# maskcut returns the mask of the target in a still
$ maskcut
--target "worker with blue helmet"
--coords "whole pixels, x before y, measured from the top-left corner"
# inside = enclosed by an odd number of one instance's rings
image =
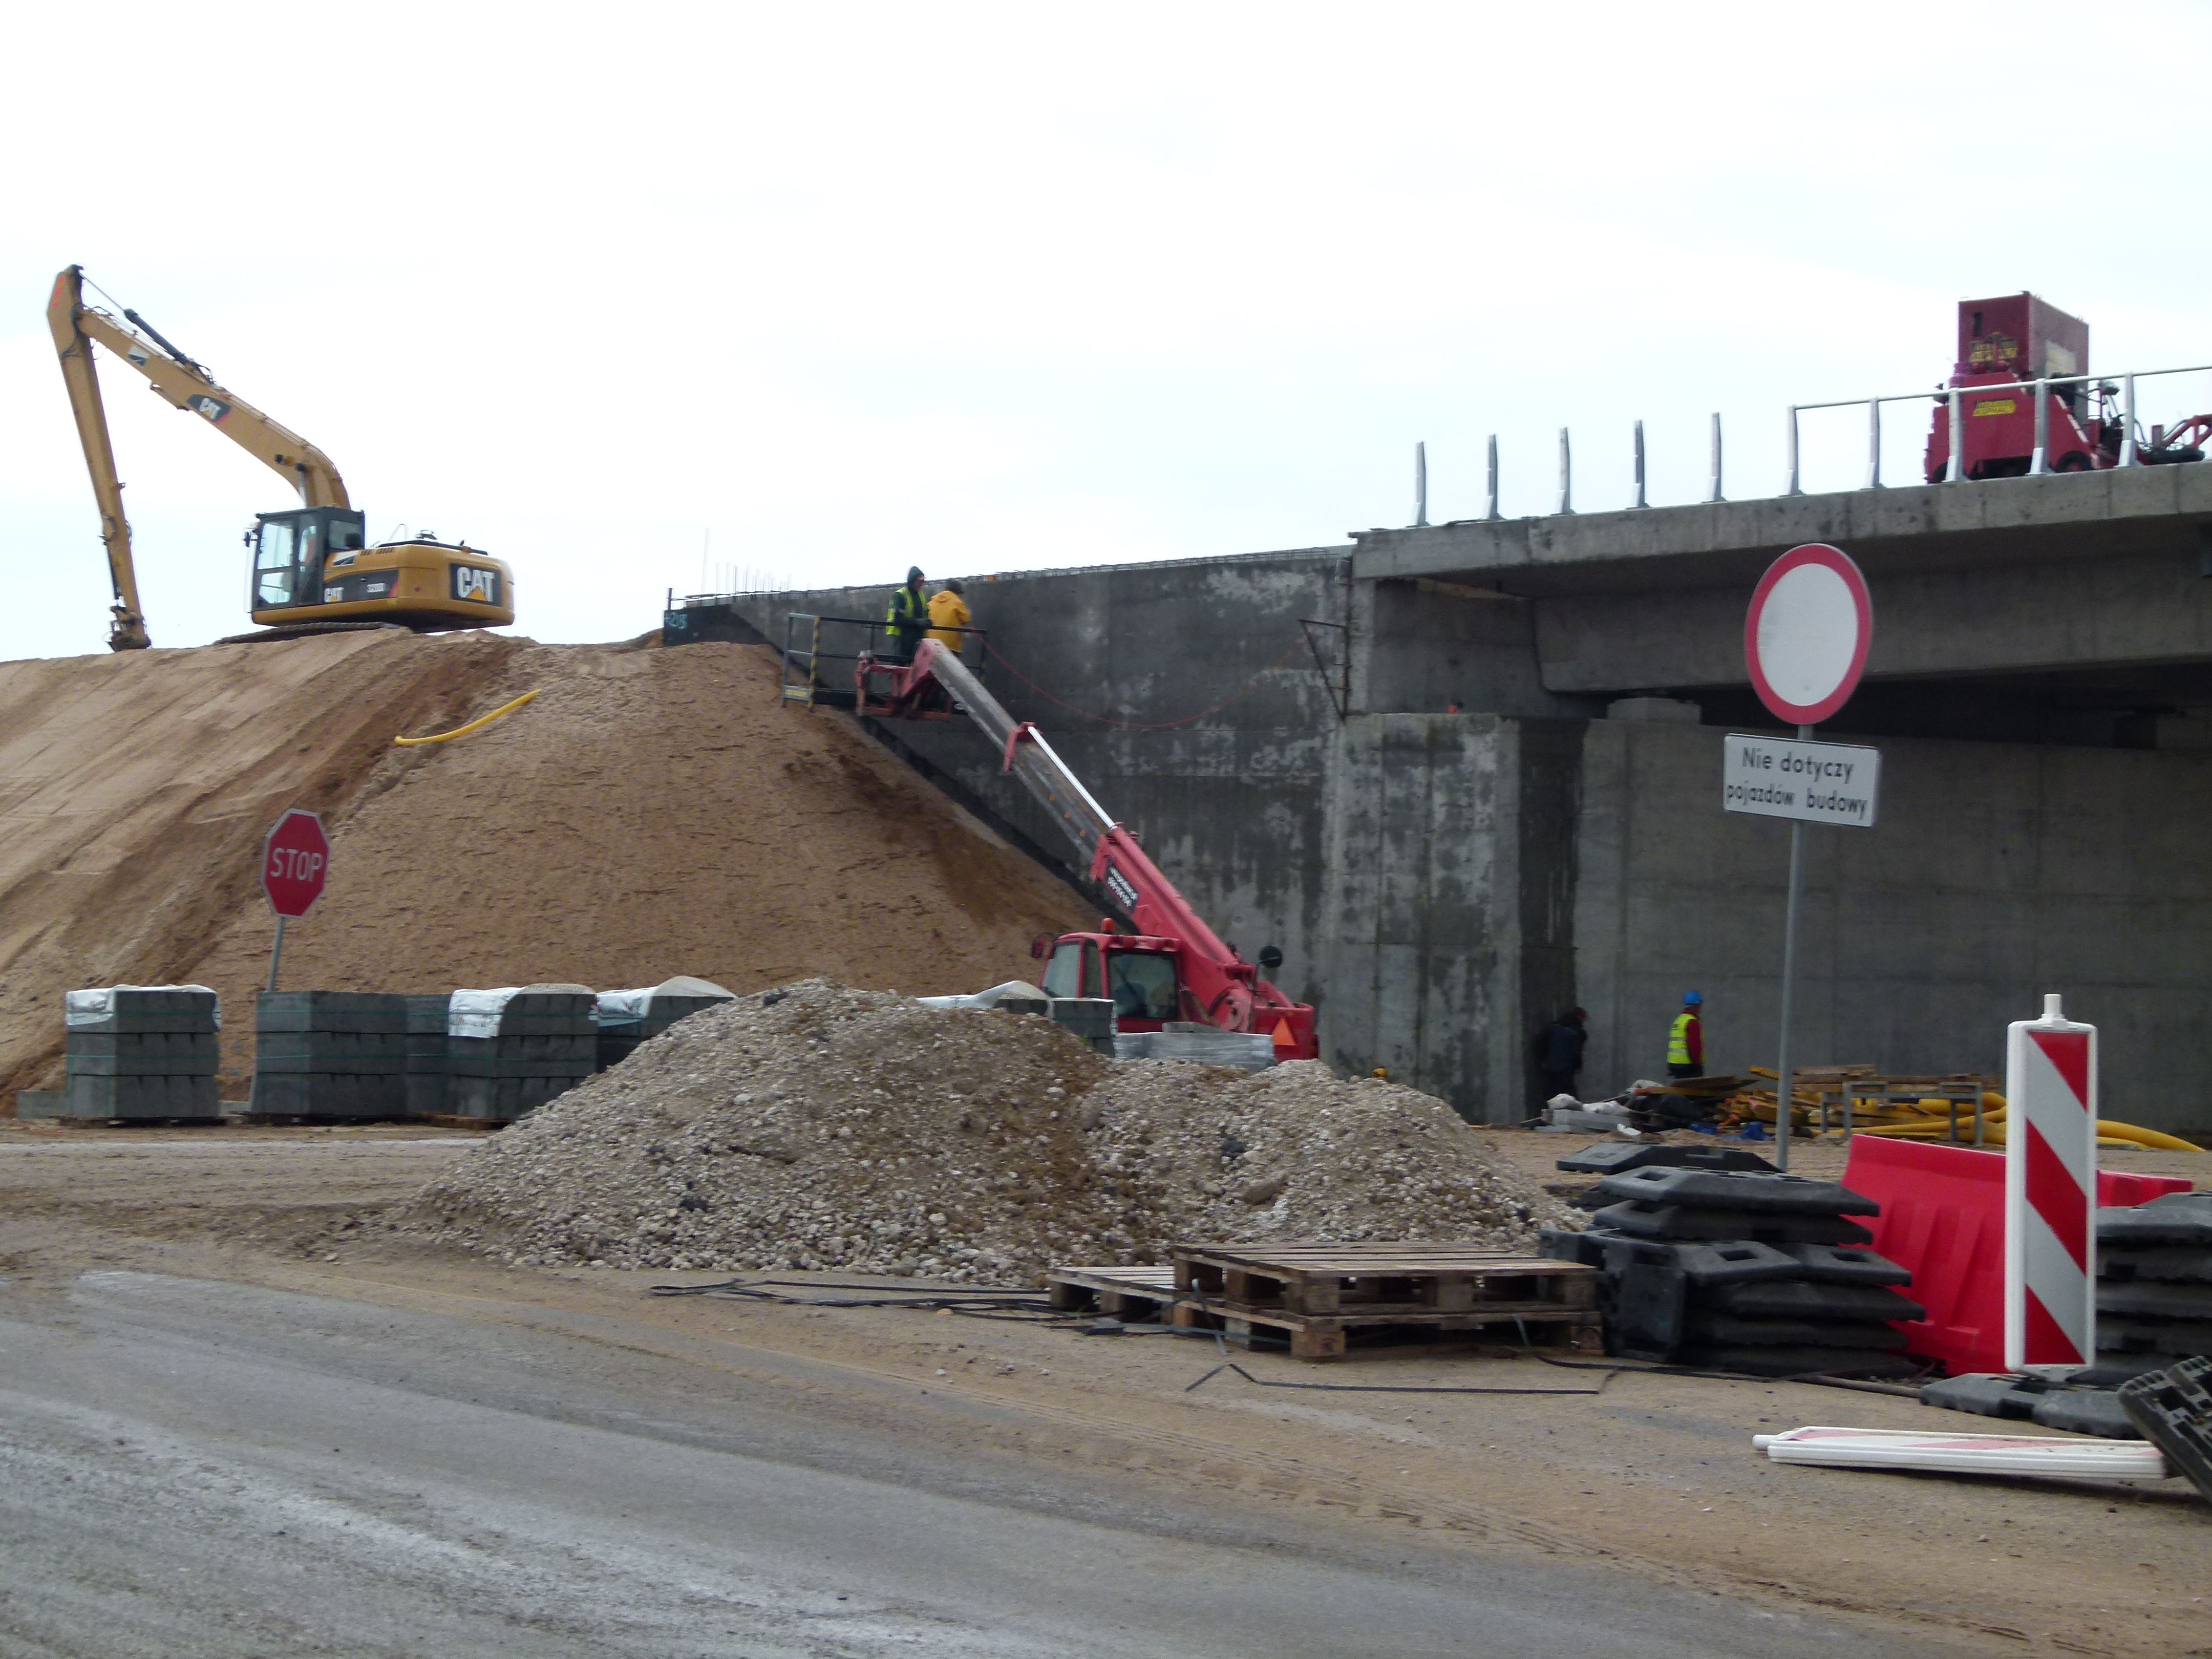
[[[1705,1075],[1704,1047],[1700,1012],[1704,1000],[1701,992],[1693,989],[1684,994],[1682,1012],[1674,1018],[1670,1031],[1668,1054],[1668,1069],[1670,1078],[1681,1079]]]

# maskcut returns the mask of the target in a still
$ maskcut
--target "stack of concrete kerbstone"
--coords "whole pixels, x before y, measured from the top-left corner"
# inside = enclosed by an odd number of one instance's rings
[[[2136,1206],[2101,1208],[2098,1213],[2097,1381],[2116,1382],[2134,1375],[2166,1368],[2185,1357],[2212,1357],[2212,1191],[2173,1193]]]
[[[58,1115],[89,1120],[216,1120],[220,1115],[216,1077],[219,1063],[219,1002],[213,989],[198,985],[147,987],[124,986],[73,990],[65,996],[65,1081]]]
[[[406,1115],[406,1000],[396,994],[319,991],[261,993],[256,1001],[257,1057],[251,1116],[363,1120],[394,1120]]]
[[[450,1068],[448,1025],[448,994],[404,995],[404,1101],[407,1117],[425,1120],[449,1115],[448,1083]]]
[[[1596,1211],[1588,1232],[1544,1231],[1543,1253],[1600,1267],[1608,1350],[1626,1356],[1758,1375],[1910,1375],[1918,1367],[1901,1354],[1906,1339],[1896,1322],[1925,1318],[1925,1310],[1899,1292],[1911,1275],[1870,1249],[1871,1235],[1847,1218],[1879,1213],[1875,1203],[1835,1183],[1768,1173],[1649,1165],[1607,1176],[1595,1191],[1609,1203]]]
[[[448,1000],[448,1102],[452,1116],[496,1122],[512,1121],[570,1089],[597,1070],[596,994],[586,988],[563,983],[487,990],[456,990]]]
[[[1195,1023],[1178,1022],[1167,1024],[1157,1032],[1123,1033],[1115,1036],[1111,1051],[1117,1059],[1180,1060],[1235,1066],[1255,1071],[1275,1065],[1278,1055],[1271,1036],[1266,1033],[1235,1032]]]
[[[713,981],[680,975],[652,987],[635,990],[599,993],[595,1005],[597,1038],[596,1063],[601,1071],[623,1062],[636,1048],[693,1013],[735,1000],[734,994]]]

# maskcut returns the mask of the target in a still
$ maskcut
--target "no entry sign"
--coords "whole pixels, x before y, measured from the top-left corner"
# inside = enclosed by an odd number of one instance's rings
[[[286,812],[265,839],[261,881],[269,901],[280,918],[295,918],[305,915],[322,892],[328,873],[331,848],[317,815],[295,808]]]
[[[1745,655],[1753,684],[1765,708],[1781,721],[1797,726],[1818,725],[1840,710],[1856,688],[1867,659],[1871,633],[1871,605],[1866,583],[1855,562],[1836,547],[1814,543],[1793,549],[1770,566],[1754,592],[1745,623]]]

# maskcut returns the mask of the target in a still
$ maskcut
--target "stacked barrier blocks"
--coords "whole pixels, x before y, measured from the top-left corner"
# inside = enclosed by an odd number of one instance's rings
[[[252,1115],[371,1120],[399,1118],[406,1114],[405,999],[394,994],[304,991],[260,994],[256,1010],[257,1060]]]
[[[72,1006],[66,1034],[65,1073],[62,1115],[80,1119],[216,1119],[220,1115],[216,1079],[219,1062],[218,1003],[215,992],[197,988],[117,988],[106,992],[106,1012],[92,1017]]]
[[[594,1018],[596,998],[590,993],[524,991],[512,994],[496,1016],[496,1033],[486,1036],[452,1035],[458,1018],[449,1020],[449,1103],[452,1115],[484,1121],[512,1121],[567,1091],[597,1070],[598,1030]]]
[[[448,998],[445,994],[407,995],[404,997],[404,1102],[406,1116],[424,1121],[448,1114],[449,1039],[447,1032]]]
[[[1833,1374],[1904,1376],[1917,1368],[1899,1352],[1905,1340],[1895,1322],[1925,1316],[1900,1291],[1911,1274],[1867,1248],[1871,1237],[1850,1217],[1876,1213],[1873,1202],[1837,1184],[1778,1174],[1648,1165],[1607,1176],[1594,1191],[1602,1201],[1589,1232],[1545,1231],[1544,1253],[1599,1267],[1608,1351],[1628,1357],[1757,1375]]]
[[[2163,1369],[2186,1357],[2212,1357],[2212,1192],[2177,1192],[2132,1207],[2106,1207],[2098,1211],[2098,1371],[2112,1377]]]

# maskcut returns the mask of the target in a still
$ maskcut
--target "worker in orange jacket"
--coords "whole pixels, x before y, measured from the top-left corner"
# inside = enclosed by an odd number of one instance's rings
[[[956,580],[948,581],[928,600],[927,613],[932,626],[927,636],[945,647],[955,656],[960,655],[965,635],[957,630],[968,629],[972,621],[972,614],[964,601],[963,583]]]

